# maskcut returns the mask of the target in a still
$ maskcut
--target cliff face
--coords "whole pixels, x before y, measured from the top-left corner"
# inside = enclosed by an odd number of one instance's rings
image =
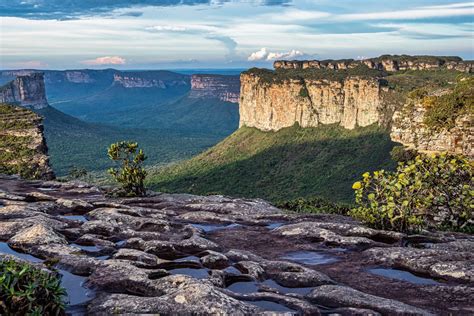
[[[15,103],[31,109],[41,109],[47,107],[48,103],[46,97],[44,81],[44,75],[41,73],[31,73],[31,74],[19,76],[15,79],[0,88],[0,103]]]
[[[247,74],[241,74],[241,81],[240,126],[254,127],[266,131],[271,130],[275,131],[285,127],[289,127],[296,123],[303,127],[315,127],[321,124],[338,124],[348,129],[352,129],[358,126],[367,126],[377,122],[381,124],[384,120],[383,115],[381,93],[382,88],[379,80],[356,77],[349,77],[342,81],[322,79],[291,79],[276,83],[261,82],[259,75]]]
[[[343,69],[349,69],[364,65],[371,69],[381,70],[391,72],[411,70],[433,70],[442,69],[455,70],[470,73],[473,71],[474,61],[464,61],[458,57],[413,56],[400,55],[385,55],[381,57],[361,60],[331,60],[291,61],[274,61],[274,69],[330,69],[334,70]]]
[[[139,72],[135,73],[131,72],[123,72],[114,74],[114,84],[122,86],[126,88],[152,88],[165,89],[170,87],[189,86],[189,79],[187,76],[169,72],[163,72]]]
[[[20,107],[0,103],[0,173],[11,174],[18,174],[25,178],[40,179],[44,179],[49,180],[54,178],[54,174],[49,165],[49,159],[47,153],[47,148],[43,133],[42,118],[38,115],[31,111]]]
[[[210,75],[192,75],[191,80],[191,87],[190,98],[210,98],[233,103],[238,103],[240,96],[240,80],[239,76]]]

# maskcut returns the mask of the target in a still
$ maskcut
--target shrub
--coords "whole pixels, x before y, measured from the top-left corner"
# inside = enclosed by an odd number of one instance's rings
[[[75,180],[83,178],[87,176],[88,174],[87,170],[85,168],[77,167],[74,166],[70,168],[67,178],[70,180]]]
[[[142,149],[138,149],[138,144],[133,142],[127,142],[123,141],[117,143],[111,144],[108,150],[108,157],[119,164],[120,164],[120,169],[114,168],[110,168],[108,171],[117,182],[121,185],[123,192],[120,192],[121,195],[132,196],[142,196],[146,194],[146,190],[144,186],[144,181],[147,173],[142,166],[143,162],[147,159]]]
[[[414,160],[400,163],[395,172],[375,171],[372,175],[368,172],[363,175],[363,180],[353,184],[357,206],[349,214],[375,228],[393,230],[405,232],[417,231],[423,228],[430,228],[458,230],[470,232],[474,230],[472,213],[474,206],[473,163],[463,157],[446,154],[439,155],[425,156],[418,155]]]
[[[342,204],[333,202],[321,197],[312,197],[310,198],[299,198],[280,202],[276,203],[277,207],[299,213],[325,213],[346,215],[350,210],[349,206]]]
[[[65,315],[64,309],[65,305],[63,298],[66,294],[66,290],[60,286],[61,281],[60,278],[53,274],[36,268],[26,263],[20,263],[13,260],[2,260],[0,263],[0,315]]]

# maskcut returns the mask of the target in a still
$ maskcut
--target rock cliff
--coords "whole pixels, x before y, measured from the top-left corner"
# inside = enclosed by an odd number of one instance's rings
[[[263,82],[258,74],[243,73],[241,79],[240,126],[254,127],[266,131],[271,130],[275,131],[285,127],[289,127],[296,123],[303,127],[315,127],[321,124],[338,124],[348,129],[352,129],[358,126],[366,126],[376,123],[382,123],[386,121],[384,116],[386,111],[381,94],[384,88],[379,79],[350,76],[342,80],[320,79],[290,79],[279,82]]]
[[[239,76],[210,75],[200,75],[192,75],[191,80],[191,87],[190,98],[210,98],[219,99],[219,100],[238,104],[240,95],[240,80]]]
[[[31,74],[22,75],[17,77],[0,88],[0,103],[14,103],[30,109],[41,109],[48,106],[45,90],[44,77],[43,73],[29,73]]]
[[[24,108],[0,103],[0,173],[13,174],[18,174],[25,178],[44,179],[53,179],[54,175],[49,165],[49,159],[47,153],[47,147],[43,133],[42,118],[33,112]]]
[[[152,88],[165,89],[170,87],[185,86],[189,86],[189,80],[188,76],[182,75],[175,73],[163,71],[153,72],[155,71],[145,72],[123,72],[114,74],[114,84],[122,86],[126,88]]]
[[[401,55],[384,55],[379,57],[361,60],[346,59],[344,60],[330,60],[290,61],[279,60],[274,62],[274,69],[330,69],[334,70],[355,68],[361,65],[365,65],[371,69],[381,70],[391,72],[410,70],[433,70],[442,69],[455,70],[469,73],[473,71],[474,61],[464,61],[458,57],[415,56]]]

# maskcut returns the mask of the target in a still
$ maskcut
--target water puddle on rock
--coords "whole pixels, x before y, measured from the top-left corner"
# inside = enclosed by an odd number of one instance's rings
[[[87,252],[99,252],[101,249],[96,246],[86,246],[73,243],[72,242],[71,246],[79,248]]]
[[[265,226],[269,229],[272,230],[280,227],[286,224],[287,223],[281,222],[274,222],[276,223],[271,223]]]
[[[69,305],[81,304],[93,298],[93,292],[83,287],[86,277],[78,276],[71,273],[62,269],[58,269],[58,271],[61,275],[61,286],[65,288],[67,292],[67,301]],[[39,263],[44,261],[31,255],[18,252],[9,247],[7,243],[0,242],[0,253],[3,253],[15,256],[15,257],[34,263]]]
[[[227,289],[235,293],[246,294],[248,294],[258,292],[259,287],[257,282],[236,282],[227,287]]]
[[[233,266],[228,266],[230,267],[225,268],[223,271],[229,274],[237,275],[241,275],[242,274],[240,270],[239,270]]]
[[[175,269],[169,270],[170,273],[174,275],[182,274],[183,275],[187,275],[193,277],[197,279],[204,279],[208,278],[209,274],[207,269],[201,269],[183,268],[177,268],[179,269]]]
[[[236,228],[242,226],[239,224],[234,224],[236,223],[226,225],[218,224],[198,224],[192,223],[191,225],[196,228],[201,229],[205,232],[207,233],[219,230]]]
[[[65,215],[60,217],[63,217],[61,218],[72,220],[84,222],[87,222],[88,220],[85,216],[79,215]]]
[[[174,260],[176,262],[200,262],[200,258],[196,256],[188,256]]]
[[[293,314],[297,314],[297,311],[291,309],[283,305],[274,302],[266,301],[262,301],[247,301],[247,303],[254,305],[255,305],[266,311],[273,312],[283,312]]]
[[[57,190],[56,188],[48,187],[41,187],[39,188],[38,189],[38,190],[47,192],[51,191],[55,191]]]
[[[388,278],[404,281],[415,284],[424,285],[439,285],[440,283],[432,279],[427,278],[419,277],[407,271],[400,270],[388,268],[374,268],[368,270],[368,272],[381,276]]]
[[[293,293],[302,295],[306,295],[310,293],[310,292],[314,289],[310,287],[304,288],[290,288],[282,286],[275,282],[274,280],[269,279],[262,282],[262,285],[264,285],[277,290],[281,293],[286,294]]]
[[[318,252],[310,251],[298,251],[292,252],[287,253],[280,258],[302,264],[311,265],[318,265],[332,263],[337,261],[337,259],[327,254]]]

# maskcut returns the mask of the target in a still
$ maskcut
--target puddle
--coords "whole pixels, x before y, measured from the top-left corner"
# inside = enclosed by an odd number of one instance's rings
[[[312,251],[297,251],[288,253],[281,257],[283,259],[303,264],[310,265],[318,265],[332,263],[337,261],[337,259],[326,254]]]
[[[440,283],[432,279],[427,278],[419,277],[407,271],[400,270],[388,268],[375,268],[367,270],[370,273],[397,280],[404,281],[415,284],[426,285],[438,285],[442,283]]]
[[[242,294],[246,294],[258,292],[258,284],[255,282],[236,282],[227,287],[227,289],[233,292]]]
[[[43,191],[55,191],[58,189],[54,188],[48,187],[50,188],[45,187],[43,188],[38,188],[38,190]]]
[[[191,225],[196,228],[201,229],[206,233],[224,229],[230,229],[238,227],[242,226],[239,224],[235,224],[235,223],[227,225],[217,224],[198,224],[192,223]]]
[[[28,254],[18,252],[9,247],[7,243],[1,242],[0,243],[0,253],[2,253],[12,255],[18,257],[18,258],[26,260],[30,262],[35,262],[35,263],[39,262],[43,262],[44,261],[40,259]]]
[[[197,279],[204,279],[208,278],[209,274],[207,269],[201,269],[183,268],[179,268],[177,269],[169,270],[170,273],[174,275],[180,274],[185,275],[187,275],[193,277]]]
[[[310,293],[314,288],[310,287],[304,288],[290,288],[282,286],[275,282],[274,280],[269,279],[262,282],[262,285],[265,285],[269,287],[277,290],[281,293],[285,294],[292,293],[303,295],[306,295]]]
[[[81,215],[65,215],[60,217],[63,217],[61,218],[72,220],[84,222],[87,222],[88,220],[87,218]]]
[[[126,240],[124,240],[116,242],[116,246],[119,247],[121,247],[125,245],[126,244]]]
[[[76,247],[88,252],[99,252],[101,249],[96,246],[86,246],[73,243],[69,245],[75,247]]]
[[[95,257],[95,259],[100,260],[106,260],[110,258],[110,256],[106,255],[107,256],[103,256]]]
[[[268,301],[262,301],[264,300],[260,301],[246,301],[247,303],[255,305],[266,311],[277,312],[284,312],[293,314],[297,314],[297,311],[291,309],[283,305],[276,303]]]
[[[287,223],[281,222],[274,222],[276,223],[271,223],[265,226],[267,227],[267,228],[271,230],[277,228],[278,228],[286,224]]]
[[[227,273],[236,275],[240,275],[242,274],[241,271],[236,268],[232,266],[228,266],[230,267],[225,268],[223,271]]]
[[[75,305],[84,303],[90,300],[94,297],[94,292],[84,287],[83,286],[87,278],[82,276],[78,276],[64,270],[59,270],[59,272],[62,276],[61,281],[61,286],[65,288],[67,292],[67,301],[69,305]]]

